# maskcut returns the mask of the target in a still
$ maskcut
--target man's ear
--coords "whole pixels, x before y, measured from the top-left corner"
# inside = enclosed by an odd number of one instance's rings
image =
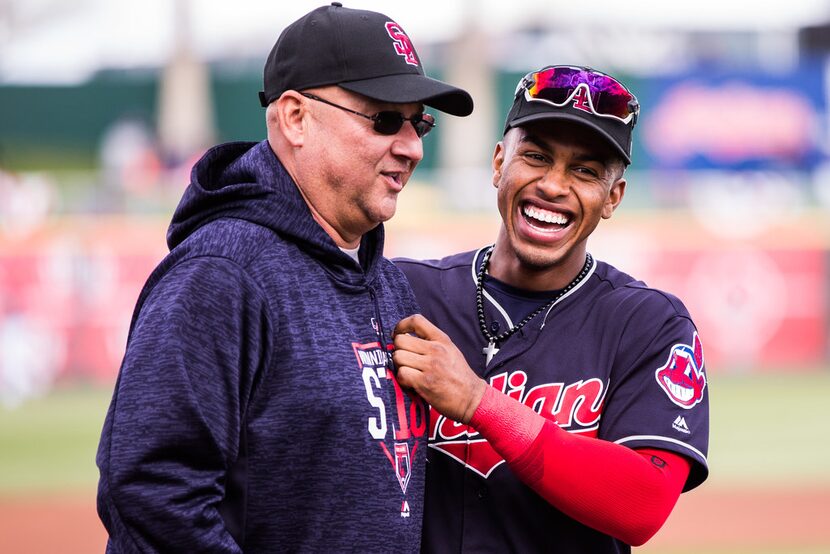
[[[307,104],[302,96],[296,91],[289,90],[282,94],[280,98],[270,104],[268,108],[267,117],[269,126],[274,125],[278,127],[286,141],[293,147],[302,146],[306,132],[305,117],[308,113]]]
[[[602,218],[607,219],[611,218],[614,212],[621,202],[624,196],[626,185],[626,180],[621,177],[612,184],[609,194],[602,209]]]
[[[498,188],[498,184],[501,178],[502,167],[504,162],[505,149],[503,140],[496,144],[493,156],[492,163],[493,176],[492,178],[493,186]]]

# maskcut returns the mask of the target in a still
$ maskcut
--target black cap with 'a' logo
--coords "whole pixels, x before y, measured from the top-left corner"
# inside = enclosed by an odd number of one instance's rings
[[[382,13],[344,8],[338,1],[330,5],[315,9],[290,25],[283,31],[270,53],[264,68],[264,91],[259,93],[261,103],[264,108],[287,90],[303,90],[320,86],[335,85],[381,102],[398,103],[421,103],[453,115],[466,116],[473,111],[473,100],[466,91],[426,76],[417,53],[407,35],[397,23]]]
[[[547,66],[520,79],[515,92],[514,102],[506,118],[504,130],[505,135],[512,128],[525,126],[534,122],[547,121],[553,123],[557,121],[566,121],[588,127],[617,152],[626,164],[630,164],[634,129],[639,115],[639,104],[634,95],[615,78],[587,67],[577,66]],[[622,98],[618,103],[611,103],[615,109],[619,109],[620,103],[624,101],[627,120],[622,119],[623,113],[612,116],[602,112],[605,108],[599,106],[599,113],[588,97],[594,82],[598,84],[597,98]],[[564,79],[565,83],[547,81],[535,82],[536,76],[542,75],[551,70],[563,70],[571,76]],[[547,96],[545,92],[552,90],[561,93],[557,102],[549,101],[557,96]],[[588,76],[595,81],[581,80],[574,73]]]

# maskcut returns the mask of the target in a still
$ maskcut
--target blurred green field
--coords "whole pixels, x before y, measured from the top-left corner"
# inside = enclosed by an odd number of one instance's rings
[[[67,492],[94,487],[97,481],[97,471],[94,458],[101,429],[111,395],[111,389],[78,388],[56,390],[46,397],[30,400],[14,410],[0,408],[0,496],[36,493]]]
[[[777,373],[758,376],[710,376],[710,441],[709,458],[711,473],[707,487],[744,485],[781,486],[830,485],[830,371],[825,369],[815,373],[797,374]]]
[[[713,487],[757,484],[766,487],[783,487],[830,483],[830,370],[806,374],[730,375],[710,375],[711,412],[710,479],[705,486]],[[111,394],[110,389],[73,388],[57,390],[47,397],[31,400],[14,410],[0,409],[0,495],[36,492],[64,491],[94,486],[98,477],[94,459],[101,428]]]

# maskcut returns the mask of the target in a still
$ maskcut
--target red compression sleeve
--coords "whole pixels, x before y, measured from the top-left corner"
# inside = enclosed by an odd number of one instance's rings
[[[562,512],[588,526],[635,546],[643,544],[659,530],[675,505],[690,470],[690,462],[682,455],[659,449],[633,450],[617,444],[564,431],[554,422],[546,419],[528,407],[489,386],[470,423],[506,461],[517,477]]]

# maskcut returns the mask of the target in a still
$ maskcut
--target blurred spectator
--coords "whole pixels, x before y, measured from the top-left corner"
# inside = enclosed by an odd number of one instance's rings
[[[13,409],[29,398],[41,395],[47,392],[51,386],[56,372],[55,353],[48,332],[41,328],[23,312],[13,312],[4,315],[0,320],[0,406],[9,409]]]
[[[53,202],[54,188],[52,181],[42,173],[22,175],[3,170],[0,165],[0,230],[5,236],[16,237],[26,236],[42,224],[48,213]]]
[[[101,169],[105,185],[112,191],[132,195],[143,196],[153,191],[158,185],[162,169],[155,138],[149,126],[140,119],[129,117],[120,119],[113,123],[103,136],[100,149]]]

